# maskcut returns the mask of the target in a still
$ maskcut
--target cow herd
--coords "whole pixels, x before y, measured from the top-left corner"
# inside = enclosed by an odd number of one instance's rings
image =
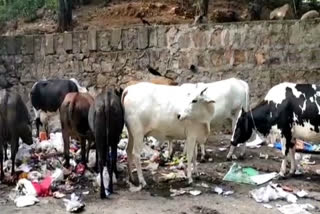
[[[65,166],[69,166],[69,137],[79,140],[81,147],[81,161],[86,164],[88,156],[87,152],[95,144],[97,159],[97,168],[103,177],[103,167],[107,167],[110,176],[109,184],[103,184],[102,178],[100,196],[104,198],[113,191],[112,181],[113,173],[117,174],[117,147],[124,125],[128,131],[128,143],[127,148],[129,181],[132,181],[132,164],[136,166],[139,183],[142,187],[146,185],[141,166],[140,157],[143,146],[143,138],[147,136],[153,136],[160,142],[168,141],[171,149],[173,140],[186,140],[185,147],[187,158],[187,174],[188,182],[192,183],[192,170],[197,173],[196,157],[197,145],[201,145],[201,156],[204,157],[204,146],[212,129],[217,129],[228,119],[232,121],[232,133],[230,150],[226,159],[231,159],[234,150],[238,145],[242,145],[241,156],[245,154],[245,143],[256,136],[267,137],[274,134],[282,143],[282,149],[283,159],[279,175],[284,176],[286,172],[287,155],[290,159],[291,163],[290,173],[294,173],[296,168],[295,157],[295,138],[316,142],[320,142],[320,86],[309,84],[281,83],[271,88],[261,103],[250,111],[249,104],[249,86],[245,81],[234,78],[208,83],[187,83],[179,85],[174,82],[153,81],[145,82],[131,82],[124,90],[108,89],[93,97],[75,79],[65,80],[42,80],[35,83],[32,88],[30,94],[31,102],[35,112],[35,123],[39,137],[39,126],[45,122],[40,120],[40,113],[59,111],[64,144]],[[7,158],[6,153],[7,143],[11,143],[12,159],[12,175],[14,172],[14,163],[15,155],[18,149],[19,137],[25,144],[32,144],[32,135],[31,120],[26,106],[18,94],[8,89],[2,89],[0,93],[0,154],[1,180],[4,176],[3,169],[3,159]],[[106,191],[104,185],[108,185]]]

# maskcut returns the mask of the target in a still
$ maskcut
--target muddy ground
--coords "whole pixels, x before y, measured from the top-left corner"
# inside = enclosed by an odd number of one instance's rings
[[[249,191],[258,187],[255,186],[222,181],[223,176],[225,175],[232,163],[225,160],[227,151],[219,151],[219,148],[228,146],[227,136],[212,137],[205,148],[213,150],[206,152],[206,163],[199,163],[198,168],[201,175],[194,179],[194,184],[188,186],[186,181],[176,180],[168,182],[160,182],[159,177],[161,172],[169,172],[169,168],[161,167],[158,169],[156,174],[152,175],[149,171],[144,171],[148,186],[140,192],[130,192],[128,187],[124,181],[125,173],[120,174],[122,178],[115,187],[116,194],[113,194],[108,200],[100,200],[97,190],[91,184],[85,185],[75,191],[78,193],[89,190],[89,195],[82,195],[84,201],[86,205],[85,210],[81,213],[124,213],[128,214],[163,213],[195,214],[200,213],[211,214],[222,213],[220,214],[241,213],[245,214],[252,213],[280,213],[276,207],[277,204],[284,205],[289,202],[279,200],[269,203],[274,208],[270,209],[265,208],[262,204],[256,203],[253,199],[249,197]],[[34,213],[53,214],[66,213],[62,199],[55,199],[51,197],[39,198],[41,202],[34,206],[23,208],[16,208],[13,202],[8,200],[8,193],[14,186],[9,187],[5,185],[0,185],[0,200],[1,214],[14,213],[20,213],[29,214]],[[262,172],[273,172],[279,170],[281,153],[276,149],[265,146],[258,149],[247,149],[245,160],[235,160],[243,166],[250,166]],[[305,174],[281,180],[274,181],[294,188],[303,189],[307,191],[313,191],[320,192],[320,175],[317,175],[316,169],[320,169],[320,156],[312,155],[312,160],[316,161],[316,165],[308,165],[304,167]],[[202,194],[198,196],[193,196],[189,194],[174,197],[170,197],[170,189],[179,189],[181,188],[188,188],[196,190],[201,190]],[[211,189],[217,185],[226,187],[236,192],[228,197],[215,194]],[[310,203],[316,206],[320,206],[318,201],[307,199],[299,199],[297,203]],[[260,153],[269,155],[268,159],[263,159],[259,157]],[[312,211],[312,213],[318,213],[318,211]]]

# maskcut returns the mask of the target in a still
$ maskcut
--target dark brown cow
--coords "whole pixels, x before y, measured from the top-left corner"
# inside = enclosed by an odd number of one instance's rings
[[[19,138],[21,138],[23,142],[29,145],[33,144],[32,133],[32,129],[31,120],[27,108],[20,95],[16,93],[6,89],[2,89],[0,92],[0,165],[1,171],[0,180],[3,180],[4,176],[3,167],[3,150],[7,148],[7,142],[11,143],[11,151],[12,169],[11,174],[14,175],[15,169],[15,157],[18,150],[19,144]]]
[[[89,122],[91,130],[94,132],[96,145],[96,150],[98,155],[99,169],[101,178],[100,193],[100,198],[106,198],[106,195],[113,192],[113,183],[112,185],[113,171],[117,175],[116,171],[117,151],[117,147],[124,124],[124,115],[120,99],[121,94],[116,92],[114,89],[109,89],[97,96],[94,103],[91,107],[89,113]],[[108,172],[109,176],[108,193],[106,194],[103,181],[103,169],[107,163]],[[111,149],[111,159],[109,153],[109,149]]]
[[[86,164],[86,140],[88,140],[90,146],[94,137],[89,127],[88,120],[88,114],[90,106],[93,104],[94,100],[90,94],[86,93],[73,92],[67,94],[64,99],[59,109],[60,111],[60,116],[61,126],[64,143],[64,152],[66,163],[66,167],[70,166],[69,160],[70,138],[71,137],[80,141],[81,147],[81,154],[82,158],[81,160],[83,164]]]

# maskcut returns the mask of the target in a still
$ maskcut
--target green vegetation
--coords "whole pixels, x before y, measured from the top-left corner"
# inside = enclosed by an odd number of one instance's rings
[[[50,9],[56,10],[58,6],[58,4],[57,0],[0,0],[0,21],[4,21],[18,18],[23,17],[30,19],[34,19],[36,15],[36,11],[40,8],[44,7]]]

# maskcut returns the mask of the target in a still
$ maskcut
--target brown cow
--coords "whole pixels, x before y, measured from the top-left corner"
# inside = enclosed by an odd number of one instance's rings
[[[90,146],[94,138],[89,126],[88,119],[88,114],[90,106],[94,103],[93,97],[87,93],[71,92],[73,93],[68,93],[65,97],[63,102],[60,107],[60,116],[61,126],[64,143],[64,153],[66,161],[66,167],[70,167],[69,158],[69,153],[70,145],[69,138],[71,137],[80,141],[81,147],[81,154],[82,158],[81,160],[83,164],[86,164],[86,140],[88,140]]]
[[[127,83],[127,86],[133,85],[141,82],[150,82],[155,84],[166,85],[178,85],[178,83],[170,79],[163,77],[155,77],[157,78],[153,78],[149,80],[139,80],[141,81],[137,80],[132,80]]]

